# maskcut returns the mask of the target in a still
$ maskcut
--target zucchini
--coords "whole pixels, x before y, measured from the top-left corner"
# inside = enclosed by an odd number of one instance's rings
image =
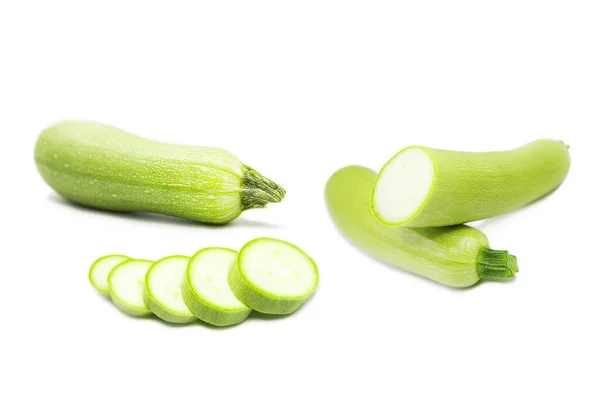
[[[181,285],[184,301],[197,318],[207,323],[218,326],[227,326],[241,323],[247,319],[252,310],[237,299],[231,290],[228,283],[228,272],[238,253],[231,249],[210,247],[199,251],[189,261],[184,281]]]
[[[302,306],[307,299],[315,292],[319,282],[319,275],[317,266],[311,258],[299,248],[285,241],[269,238],[259,238],[251,241],[242,247],[229,271],[228,281],[230,287],[234,294],[240,301],[256,311],[267,314],[288,314],[292,313]]]
[[[558,187],[566,178],[570,164],[570,157],[567,146],[562,142],[544,139],[532,142],[514,150],[482,153],[441,150],[417,146],[405,148],[386,163],[379,173],[373,187],[371,201],[374,214],[385,225],[412,227],[430,227],[454,225],[489,218],[521,207],[541,197]]]
[[[376,173],[368,168],[357,166],[351,166],[338,170],[328,181],[326,187],[326,199],[329,212],[336,226],[351,243],[375,258],[413,273],[453,287],[469,287],[483,278],[501,279],[514,277],[518,269],[516,258],[507,252],[490,249],[488,239],[481,231],[465,225],[431,228],[406,228],[386,226],[377,220],[371,211],[369,195],[376,178]]]
[[[114,267],[124,261],[130,259],[130,257],[123,255],[109,255],[98,258],[90,268],[88,275],[89,280],[93,287],[100,293],[104,295],[110,295],[108,283],[108,276]]]
[[[172,323],[188,323],[197,319],[188,308],[184,302],[181,290],[181,286],[190,257],[178,255],[163,258],[152,264],[145,276],[144,302],[148,309],[158,317],[163,320]]]
[[[139,317],[151,315],[152,313],[145,303],[144,283],[146,274],[153,262],[148,260],[134,259],[128,259],[115,266],[111,271],[108,277],[108,282],[111,298],[116,307],[128,315]]]
[[[222,224],[234,220],[245,210],[265,207],[270,202],[279,202],[285,197],[285,190],[253,169],[245,165],[231,153],[217,148],[187,146],[155,142],[136,136],[114,127],[91,121],[64,121],[44,130],[38,138],[35,149],[35,160],[39,172],[48,185],[63,197],[85,206],[116,211],[158,213],[213,224]]]

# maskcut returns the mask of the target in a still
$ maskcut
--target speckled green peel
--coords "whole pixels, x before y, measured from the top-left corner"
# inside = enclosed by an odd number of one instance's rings
[[[236,218],[245,210],[265,207],[268,202],[280,202],[285,195],[285,190],[253,169],[245,165],[236,157],[227,151],[215,148],[187,146],[155,142],[136,136],[114,127],[90,121],[63,121],[43,131],[36,142],[35,159],[38,170],[45,181],[58,193],[64,197],[80,204],[101,209],[132,212],[148,212],[174,216],[212,224],[224,224]]]
[[[339,170],[332,175],[327,183],[325,193],[329,213],[337,227],[350,242],[373,257],[413,273],[453,287],[469,287],[483,278],[496,279],[512,278],[518,270],[516,258],[505,251],[490,250],[488,239],[481,231],[465,225],[431,228],[406,228],[386,226],[377,220],[371,211],[369,196],[376,178],[376,173],[370,169],[358,166],[349,166]]]
[[[570,165],[569,148],[562,142],[544,139],[529,143],[513,150],[481,153],[452,151],[413,146],[403,149],[385,164],[379,173],[372,189],[371,200],[374,215],[383,223],[390,226],[423,227],[449,226],[496,216],[521,207],[550,192],[559,186],[566,178]]]
[[[151,310],[145,305],[144,296],[144,284],[146,273],[153,263],[151,260],[130,259],[124,261],[113,268],[108,277],[108,282],[111,298],[114,304],[122,311],[130,316],[139,317],[147,316],[152,314]]]
[[[231,291],[227,281],[228,271],[238,252],[230,249],[211,247],[199,251],[189,261],[184,280],[181,286],[184,302],[197,318],[207,323],[217,326],[227,326],[241,323],[246,320],[252,310],[237,299]]]
[[[181,282],[185,279],[185,274],[190,257],[178,255],[163,258],[153,263],[146,274],[145,279],[144,302],[148,308],[158,317],[163,320],[172,323],[187,323],[195,321],[196,318],[183,301],[181,290]]]
[[[108,275],[115,266],[124,261],[130,259],[130,257],[123,255],[109,255],[98,258],[89,269],[88,278],[93,287],[102,294],[109,296],[110,294],[108,283]]]
[[[317,266],[309,256],[297,247],[287,242],[270,238],[260,238],[248,242],[240,251],[234,263],[229,271],[228,281],[232,291],[240,301],[253,309],[265,314],[288,314],[292,313],[302,306],[318,287],[319,275]]]

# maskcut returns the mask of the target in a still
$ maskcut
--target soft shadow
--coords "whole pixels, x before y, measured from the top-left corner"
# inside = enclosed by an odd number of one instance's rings
[[[187,323],[174,323],[166,321],[152,314],[143,316],[133,316],[123,312],[117,308],[110,297],[110,296],[103,295],[100,293],[96,293],[102,300],[108,303],[119,312],[125,316],[131,318],[142,320],[151,320],[157,323],[165,325],[174,328],[183,328],[195,326],[200,326],[216,330],[222,330],[232,328],[236,326],[236,325],[221,327],[212,325],[198,319]]]
[[[163,320],[155,316],[154,320],[158,321],[158,323],[168,326],[172,328],[190,328],[196,326],[202,326],[200,327],[216,330],[223,330],[231,328],[237,325],[225,326],[223,327],[212,325],[200,320],[199,319],[188,323],[174,323]]]
[[[267,314],[261,313],[257,311],[253,311],[249,316],[248,319],[267,320],[278,320],[286,318],[290,314]],[[299,311],[297,309],[297,311],[292,314],[294,314]]]
[[[228,226],[247,227],[255,228],[260,227],[276,229],[282,226],[262,221],[248,220],[242,216],[233,221],[226,224],[220,225],[211,224],[158,214],[137,212],[125,212],[101,209],[85,206],[62,197],[52,192],[48,198],[51,202],[73,208],[79,211],[106,216],[137,221],[181,226],[196,227],[202,227],[211,229],[215,228],[220,229]]]
[[[553,190],[527,204],[517,209],[501,214],[497,216],[488,218],[488,219],[477,221],[477,228],[482,230],[487,227],[499,221],[502,221],[508,218],[513,218],[514,216],[526,211],[529,208],[540,202],[544,201],[547,197],[551,196],[554,192],[560,188],[562,184]]]
[[[113,307],[114,305],[114,304],[110,296],[108,295],[103,295],[102,293],[98,292],[96,292],[97,297],[101,298],[104,301],[111,304]]]
[[[282,227],[282,225],[270,223],[268,222],[255,220],[251,220],[244,218],[242,213],[242,216],[227,224],[227,225],[234,226],[245,227],[258,228],[260,227],[265,228],[278,229]]]
[[[248,318],[249,319],[263,320],[267,321],[274,320],[279,320],[284,319],[291,316],[302,313],[305,308],[308,307],[309,303],[313,301],[314,298],[318,295],[318,291],[312,295],[303,303],[299,309],[290,314],[269,314],[261,313],[257,311],[252,311]]]
[[[209,329],[218,331],[222,331],[236,328],[239,325],[244,322],[243,321],[237,324],[225,326],[218,326],[210,324],[200,320],[198,320],[198,325],[200,325]]]

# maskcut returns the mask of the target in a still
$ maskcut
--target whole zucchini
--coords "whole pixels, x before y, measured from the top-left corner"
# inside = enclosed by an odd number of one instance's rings
[[[517,259],[506,251],[491,249],[487,238],[484,233],[472,227],[465,225],[431,228],[407,228],[386,226],[377,220],[371,211],[369,195],[376,178],[376,173],[368,168],[357,166],[349,166],[339,170],[332,175],[327,183],[325,193],[329,212],[337,227],[350,242],[373,257],[413,273],[453,287],[469,287],[483,278],[501,279],[512,278],[518,270]]]
[[[285,195],[285,190],[253,169],[245,165],[231,153],[217,148],[187,146],[155,142],[136,136],[114,127],[91,121],[63,121],[45,130],[38,137],[35,149],[35,160],[39,172],[47,184],[63,197],[86,206],[117,211],[158,213],[213,224],[222,224],[234,220],[245,210],[255,208],[264,208],[268,202],[280,202]]]
[[[396,154],[380,171],[372,192],[373,212],[382,223],[393,226],[422,227],[448,226],[492,217],[521,207],[557,188],[567,176],[570,164],[569,148],[562,142],[545,139],[535,141],[512,150],[491,152],[461,152],[435,149],[417,146],[408,147]]]

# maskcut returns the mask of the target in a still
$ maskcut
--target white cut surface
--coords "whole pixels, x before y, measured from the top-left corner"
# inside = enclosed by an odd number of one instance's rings
[[[145,276],[152,263],[151,261],[143,260],[129,260],[117,266],[110,275],[110,285],[113,293],[118,299],[127,304],[139,308],[146,309],[143,297]]]
[[[251,243],[245,247],[241,259],[240,267],[247,280],[260,289],[277,297],[295,297],[307,295],[311,293],[318,279],[313,262],[309,257],[296,247],[282,241],[265,239],[261,239]]]
[[[103,291],[108,292],[109,289],[108,284],[108,276],[114,267],[125,260],[129,259],[129,257],[122,255],[110,255],[97,260],[93,265],[90,277],[93,283],[99,290]]]
[[[187,266],[189,261],[189,257],[183,256],[173,256],[157,261],[153,266],[147,277],[147,282],[148,288],[153,297],[164,307],[170,310],[178,313],[192,315],[183,300],[181,285],[184,279]]]
[[[374,188],[373,205],[376,213],[380,219],[389,223],[402,222],[408,219],[417,212],[427,197],[432,186],[434,178],[434,164],[427,152],[419,148],[408,148],[395,156],[382,170]]]
[[[231,290],[228,283],[228,272],[237,255],[237,251],[221,248],[210,248],[202,251],[192,258],[189,267],[189,278],[191,285],[196,293],[205,301],[218,307],[230,310],[248,308],[237,299]]]

